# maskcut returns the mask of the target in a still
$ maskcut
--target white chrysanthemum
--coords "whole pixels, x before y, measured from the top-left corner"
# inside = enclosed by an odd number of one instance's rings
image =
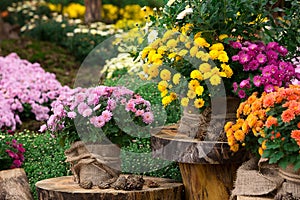
[[[167,2],[167,6],[169,6],[169,7],[177,0],[170,0]]]
[[[158,32],[156,30],[152,30],[149,34],[147,38],[148,40],[148,42],[149,44],[153,42],[157,39],[158,35]]]
[[[187,15],[193,13],[193,9],[192,8],[188,8],[186,9],[177,15],[176,19],[182,19]]]

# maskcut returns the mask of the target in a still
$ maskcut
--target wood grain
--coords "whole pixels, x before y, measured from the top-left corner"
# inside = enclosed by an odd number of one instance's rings
[[[128,191],[120,190],[116,190],[112,188],[106,189],[99,189],[96,185],[91,189],[84,189],[74,182],[72,176],[65,176],[61,177],[43,180],[36,183],[36,186],[38,193],[39,200],[163,200],[179,200],[183,199],[183,184],[170,179],[159,178],[153,177],[144,177],[146,183],[151,180],[157,182],[160,186],[157,188],[150,188],[145,184],[142,190]],[[126,176],[125,174],[120,176]]]

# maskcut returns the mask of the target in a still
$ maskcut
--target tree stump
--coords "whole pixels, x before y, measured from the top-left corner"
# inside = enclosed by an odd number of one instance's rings
[[[247,157],[244,151],[237,154],[232,153],[229,146],[226,142],[208,141],[201,141],[189,137],[183,134],[177,133],[177,125],[166,127],[151,135],[151,143],[153,156],[167,160],[179,162],[179,165],[185,190],[185,196],[186,200],[229,200],[231,191],[233,188],[233,184],[236,177],[236,172],[238,168]]]
[[[53,178],[40,181],[36,183],[39,200],[162,200],[179,200],[183,199],[183,184],[173,181],[175,180],[153,177],[143,177],[146,184],[144,185],[142,190],[125,191],[123,190],[116,190],[112,188],[106,189],[99,189],[96,185],[91,189],[82,189],[79,185],[75,183],[72,176],[65,176],[63,177]],[[154,188],[149,188],[146,183],[150,181],[154,181],[158,183],[160,187]],[[125,174],[120,176],[126,176]]]
[[[0,199],[3,200],[33,200],[33,199],[27,177],[25,171],[21,168],[15,168],[17,169],[4,170],[0,171]]]

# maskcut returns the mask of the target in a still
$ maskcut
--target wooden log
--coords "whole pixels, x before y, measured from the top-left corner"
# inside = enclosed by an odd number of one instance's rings
[[[27,177],[25,171],[21,168],[15,168],[17,169],[4,170],[0,171],[0,199],[3,200],[33,200],[33,199]]]
[[[182,176],[183,182],[185,189],[185,199],[188,200],[229,200],[231,193],[232,188],[233,190],[233,183],[236,177],[236,171],[239,165],[235,164],[217,164],[213,165],[207,164],[199,164],[179,163],[180,171]]]
[[[183,184],[173,181],[175,180],[153,177],[143,177],[146,182],[151,181],[157,182],[160,186],[157,188],[149,188],[146,183],[141,190],[128,191],[120,190],[116,190],[112,188],[106,189],[99,189],[96,185],[91,189],[84,189],[74,182],[72,176],[65,176],[63,177],[53,178],[40,181],[36,183],[39,200],[162,200],[160,199],[169,200],[179,200],[183,199]],[[126,176],[125,174],[120,176]]]
[[[237,163],[241,163],[246,160],[248,155],[244,152],[240,151],[234,154],[231,150],[227,142],[209,141],[201,141],[197,139],[191,138],[186,135],[178,133],[177,129],[177,125],[171,125],[158,130],[160,131],[153,130],[153,132],[151,135],[151,142],[152,152],[153,156],[167,160],[174,161],[182,163],[201,164],[214,164]]]
[[[236,177],[236,172],[238,168],[248,157],[246,153],[241,151],[236,154],[232,153],[227,142],[209,141],[199,141],[201,140],[191,138],[183,134],[178,133],[176,124],[172,126],[165,127],[160,130],[154,130],[151,134],[151,143],[153,156],[167,160],[179,162],[180,169],[185,191],[185,200],[229,200],[234,181]]]

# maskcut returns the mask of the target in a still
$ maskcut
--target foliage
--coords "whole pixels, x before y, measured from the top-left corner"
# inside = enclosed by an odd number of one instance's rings
[[[22,167],[22,165],[24,161],[24,152],[26,151],[21,142],[20,144],[17,140],[13,139],[15,138],[7,137],[4,133],[0,132],[0,159],[1,163],[0,170],[3,170],[17,168]]]
[[[299,98],[300,94],[300,86],[291,85],[287,88],[275,88],[275,91],[268,93],[264,92],[260,97],[257,92],[252,94],[247,100],[241,103],[237,111],[237,115],[238,119],[234,122],[228,122],[225,126],[226,133],[231,150],[235,152],[239,150],[240,144],[250,151],[256,154],[259,153],[261,157],[268,158],[270,164],[276,163],[283,168],[290,164],[295,165],[295,169],[300,169],[300,134],[299,130],[300,126],[299,122],[300,108]]]
[[[178,167],[176,163],[171,162],[162,160],[158,158],[153,158],[151,151],[150,140],[147,138],[137,138],[128,145],[128,146],[121,149],[122,171],[122,173],[133,173],[140,174],[148,176],[154,176],[158,177],[171,178],[177,180],[181,180],[181,175]]]

